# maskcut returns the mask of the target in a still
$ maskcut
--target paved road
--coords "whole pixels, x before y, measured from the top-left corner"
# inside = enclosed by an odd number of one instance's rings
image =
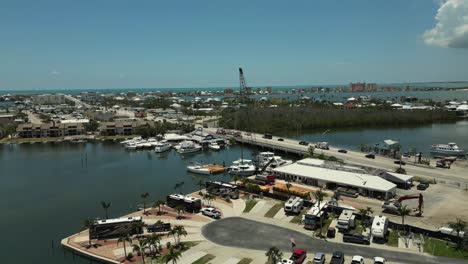
[[[267,251],[270,247],[275,246],[284,252],[288,252],[292,249],[288,238],[292,237],[296,240],[297,247],[304,248],[309,252],[315,252],[319,251],[327,253],[331,253],[336,250],[340,250],[347,255],[360,255],[367,258],[371,258],[375,256],[382,256],[391,262],[423,264],[434,263],[450,263],[455,264],[467,262],[455,259],[439,258],[428,256],[397,251],[384,250],[365,246],[327,242],[323,240],[316,239],[296,231],[273,225],[258,222],[239,217],[231,217],[209,223],[202,230],[202,234],[209,240],[213,242],[224,246],[235,247]]]
[[[408,163],[407,165],[403,166],[410,175],[433,178],[441,179],[458,182],[465,184],[468,184],[468,168],[461,168],[445,169],[430,167],[415,166]],[[393,172],[399,165],[394,164],[394,159],[378,156],[374,159],[367,159],[363,153],[348,150],[346,154],[338,152],[338,148],[330,147],[330,150],[323,150],[324,155],[332,155],[343,160],[347,163],[360,165],[377,168],[383,168]],[[273,137],[273,139],[264,139],[261,134],[252,133],[248,137],[243,131],[243,138],[259,143],[270,144],[281,147],[299,149],[306,152],[309,148],[307,146],[303,146],[298,144],[299,141],[292,139],[284,138],[284,141],[277,141],[278,137]],[[211,133],[216,133],[216,128],[205,129]],[[315,153],[322,153],[321,149],[315,149]]]
[[[80,105],[81,105],[86,108],[91,108],[93,107],[89,104],[85,103],[80,100],[69,95],[64,94],[64,97],[68,100],[74,102],[77,106]]]

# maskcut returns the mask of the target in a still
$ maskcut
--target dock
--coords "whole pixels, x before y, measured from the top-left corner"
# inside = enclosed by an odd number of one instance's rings
[[[210,170],[210,173],[213,174],[221,173],[227,170],[227,168],[222,166],[223,165],[211,164],[206,164],[208,165],[204,165],[202,166]]]

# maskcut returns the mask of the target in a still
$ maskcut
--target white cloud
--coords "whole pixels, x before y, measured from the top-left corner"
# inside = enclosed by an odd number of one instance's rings
[[[423,38],[426,44],[444,47],[463,48],[468,48],[468,0],[446,0],[444,1],[439,1],[440,5],[436,17],[435,15],[436,24],[432,29],[428,30],[423,34]]]
[[[52,75],[59,75],[62,73],[58,71],[54,69],[55,70],[51,70],[50,73]]]

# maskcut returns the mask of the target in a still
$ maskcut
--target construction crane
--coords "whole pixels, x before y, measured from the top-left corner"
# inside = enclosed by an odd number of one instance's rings
[[[383,209],[386,210],[396,213],[398,213],[398,211],[402,206],[402,202],[406,200],[417,199],[418,199],[418,207],[416,210],[418,211],[417,216],[422,216],[423,210],[424,201],[422,193],[418,193],[420,194],[405,195],[392,202],[390,201],[385,202],[382,206]]]
[[[240,94],[241,98],[243,97],[245,92],[246,92],[246,82],[244,74],[242,68],[239,67],[239,72],[240,88]]]

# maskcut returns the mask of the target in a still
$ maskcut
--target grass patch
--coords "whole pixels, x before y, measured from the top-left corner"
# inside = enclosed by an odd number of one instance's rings
[[[398,239],[399,237],[397,232],[392,230],[392,231],[389,232],[388,238],[386,243],[388,246],[397,247],[398,247]]]
[[[255,200],[248,200],[250,201],[246,201],[246,206],[243,212],[247,213],[248,211],[249,213],[256,204],[258,202]]]
[[[327,217],[329,218],[323,220],[322,225],[322,235],[325,236],[326,236],[328,229],[328,228],[333,220],[333,217],[329,216],[331,217]],[[317,232],[315,232],[315,236],[319,237],[320,235],[320,225],[319,223],[317,230]]]
[[[280,210],[284,207],[284,202],[280,203],[278,203],[276,204],[265,213],[264,217],[273,218],[278,212]]]
[[[248,264],[252,262],[254,260],[250,258],[243,258],[236,264]]]
[[[289,222],[292,223],[300,224],[302,220],[302,216],[307,212],[307,208],[303,209],[300,213],[300,214],[297,215],[293,217],[293,219]]]
[[[215,258],[215,256],[210,254],[208,254],[204,256],[193,262],[191,263],[194,264],[203,264],[207,263],[211,260]]]
[[[424,252],[438,256],[463,259],[468,259],[468,251],[463,250],[459,250],[456,248],[456,244],[449,242],[432,238],[427,238],[425,239],[424,248]]]
[[[183,252],[184,251],[185,251],[193,247],[198,245],[201,242],[197,241],[185,241],[187,242],[182,242],[180,243],[184,245],[183,249],[184,248]]]
[[[361,221],[359,220],[357,220],[355,221],[355,225],[354,229],[351,230],[352,233],[355,233],[362,234],[364,230],[364,226],[363,226]]]

